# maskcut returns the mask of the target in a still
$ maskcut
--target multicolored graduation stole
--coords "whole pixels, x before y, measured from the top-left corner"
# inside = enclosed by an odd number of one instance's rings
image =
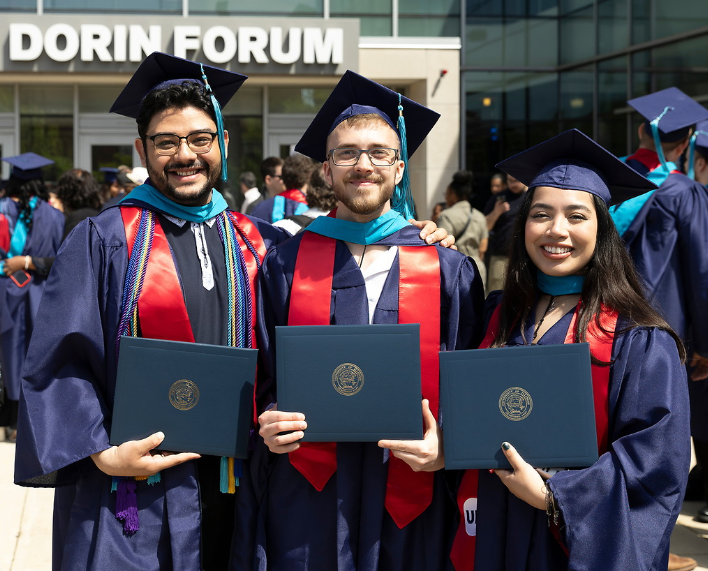
[[[420,323],[420,341],[422,393],[430,402],[430,408],[436,418],[439,404],[440,294],[440,269],[437,247],[399,247],[400,276],[399,281],[399,323]],[[294,272],[290,298],[288,325],[330,325],[331,297],[336,240],[310,232],[305,232],[300,244]],[[415,472],[406,464],[390,453],[385,504],[387,510],[398,527],[403,528],[425,510],[432,501],[434,473],[430,472]],[[336,443],[302,443],[299,449],[289,453],[289,461],[318,491],[322,490],[337,468]]]
[[[478,470],[466,470],[457,493],[457,503],[460,517],[460,521],[451,552],[450,558],[456,571],[474,571],[477,528]],[[606,366],[591,364],[598,451],[601,456],[608,450],[609,428],[609,397],[610,365]],[[611,311],[603,306],[600,315],[600,328],[593,317],[588,327],[587,338],[592,355],[601,362],[607,363],[611,361],[612,349],[618,316],[617,312]],[[501,304],[495,310],[490,320],[486,334],[479,348],[484,349],[491,347],[499,327]],[[574,331],[577,316],[583,303],[579,301],[565,338],[564,344],[577,342]],[[558,526],[552,525],[551,532],[565,550]]]
[[[121,317],[116,342],[116,353],[118,353],[120,337],[126,335],[176,341],[195,342],[179,278],[166,235],[153,211],[125,205],[121,210],[129,259],[124,288]],[[239,213],[225,211],[216,216],[217,227],[225,252],[229,298],[228,325],[228,342],[230,346],[255,348],[255,300],[256,276],[266,252],[265,244],[255,225],[245,216]],[[123,522],[125,534],[131,535],[139,529],[135,480],[146,480],[152,485],[160,480],[159,473],[148,478],[114,478],[112,489],[117,492],[116,505],[116,517]],[[232,458],[221,458],[221,488],[222,493],[234,493],[242,466]],[[254,401],[254,423],[256,418]]]

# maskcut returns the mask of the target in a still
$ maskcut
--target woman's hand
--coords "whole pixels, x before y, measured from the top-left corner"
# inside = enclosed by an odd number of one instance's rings
[[[504,484],[509,490],[513,494],[530,505],[542,510],[546,511],[546,500],[545,483],[538,470],[534,469],[531,465],[524,461],[512,445],[506,442],[502,443],[502,450],[512,467],[512,470],[494,470]]]
[[[425,398],[422,402],[424,423],[424,440],[382,440],[377,444],[381,447],[390,449],[394,456],[404,461],[415,471],[435,471],[444,468],[444,454],[442,432],[429,407],[429,401]]]
[[[304,437],[304,431],[307,427],[304,414],[278,411],[275,406],[271,409],[264,412],[259,416],[258,420],[260,427],[259,434],[263,438],[265,443],[271,452],[279,454],[284,454],[298,449],[301,445],[297,442]]]
[[[18,271],[25,269],[25,265],[27,260],[27,256],[15,256],[6,259],[4,264],[3,271],[5,275],[10,275]]]
[[[162,432],[157,432],[146,438],[141,440],[125,442],[119,446],[115,446],[91,455],[92,460],[101,471],[110,476],[137,477],[154,475],[158,472],[194,459],[200,458],[200,454],[188,453],[172,453],[168,452],[152,454],[151,451],[162,443],[165,437]]]

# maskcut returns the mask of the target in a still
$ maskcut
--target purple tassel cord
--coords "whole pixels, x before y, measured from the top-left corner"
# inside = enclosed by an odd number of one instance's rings
[[[116,494],[116,519],[123,523],[123,531],[125,535],[130,536],[134,535],[139,529],[139,524],[137,500],[136,492],[137,482],[131,478],[121,478],[118,483]]]

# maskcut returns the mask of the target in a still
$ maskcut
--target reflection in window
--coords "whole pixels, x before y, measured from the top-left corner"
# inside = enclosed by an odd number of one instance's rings
[[[460,37],[460,0],[437,0],[433,2],[422,0],[407,0],[399,3],[399,36],[448,37]]]
[[[43,0],[43,8],[45,12],[117,13],[136,12],[142,12],[170,14],[182,14],[182,0],[151,0],[147,2],[143,0],[102,0],[98,3],[94,0]],[[34,5],[35,11],[37,6],[35,0]]]
[[[341,17],[358,18],[360,21],[360,36],[392,36],[392,0],[330,0],[330,16],[333,18]]]
[[[73,167],[73,86],[21,86],[20,91],[20,152],[34,152],[55,161],[55,164],[44,169],[45,180],[57,180],[62,173]]]
[[[123,89],[124,85],[118,86],[79,86],[79,113],[108,113],[111,106]]]
[[[225,127],[229,134],[229,151],[227,163],[228,169],[228,180],[226,184],[234,194],[240,193],[239,176],[242,172],[250,171],[258,175],[260,171],[260,164],[263,159],[262,153],[263,145],[263,122],[262,117],[228,116],[225,119]],[[216,187],[223,188],[224,183],[220,182]]]
[[[37,0],[0,0],[0,11],[27,12],[36,12],[37,8]]]
[[[14,113],[14,86],[10,85],[0,85],[0,113]]]
[[[194,15],[203,14],[213,14],[232,15],[303,16],[308,17],[324,15],[323,0],[269,0],[265,3],[251,2],[245,2],[241,0],[190,0],[189,5],[189,13]]]
[[[310,113],[314,115],[321,107],[333,89],[327,87],[319,88],[271,87],[269,90],[269,112],[274,113]]]

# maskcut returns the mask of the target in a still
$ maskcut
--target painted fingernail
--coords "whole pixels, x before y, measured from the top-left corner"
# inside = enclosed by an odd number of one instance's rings
[[[495,472],[493,469],[489,469],[489,473],[492,474],[496,473]]]
[[[509,450],[511,446],[508,442],[503,442],[501,446],[503,450]]]

